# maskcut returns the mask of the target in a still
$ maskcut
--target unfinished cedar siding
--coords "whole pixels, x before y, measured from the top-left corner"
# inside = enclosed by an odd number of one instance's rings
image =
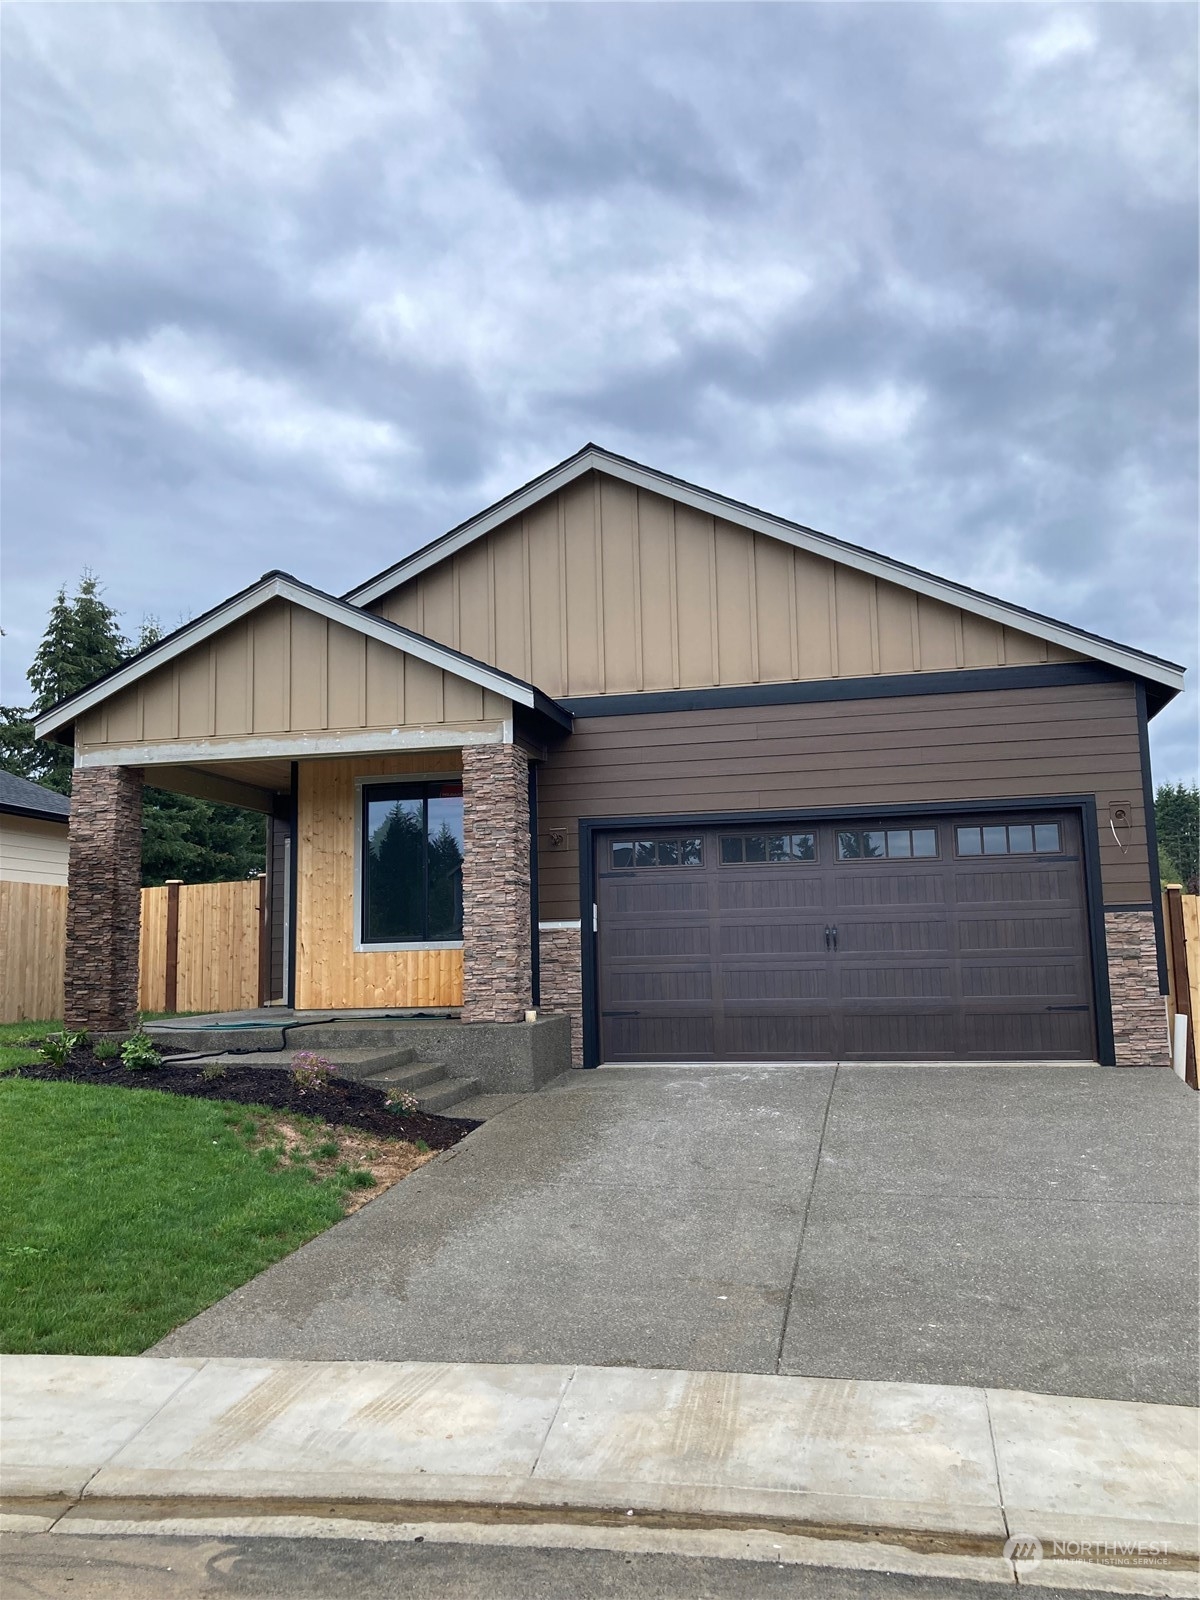
[[[1101,872],[1105,905],[1148,905],[1152,892],[1143,804],[1135,686],[1130,682],[604,717],[578,717],[572,737],[551,755],[539,772],[539,911],[546,921],[580,916],[577,824],[580,819],[782,810],[929,803],[1095,794],[1100,816]],[[1107,825],[1107,807],[1126,805],[1133,820],[1123,851]],[[564,830],[564,848],[550,849],[551,829]]]
[[[462,766],[460,752],[431,750],[414,754],[306,761],[299,764],[297,803],[297,913],[296,1002],[297,1009],[458,1007],[462,1002],[463,951],[459,948],[355,949],[355,834],[358,793],[356,779],[390,777],[399,780],[437,775],[460,776]]]
[[[599,473],[593,472],[372,603],[368,609],[562,697],[1043,664],[1082,659],[1057,645],[986,619]]]

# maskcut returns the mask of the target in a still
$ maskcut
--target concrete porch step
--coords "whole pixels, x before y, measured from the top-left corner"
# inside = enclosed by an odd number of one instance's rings
[[[357,1081],[365,1081],[381,1073],[404,1070],[414,1059],[416,1053],[410,1048],[388,1048],[390,1049],[315,1051],[341,1076]],[[213,1050],[169,1058],[173,1063],[181,1065],[204,1064],[290,1071],[296,1050],[289,1048],[282,1050]],[[434,1076],[440,1076],[442,1068],[434,1069]]]
[[[410,1061],[372,1074],[369,1079],[361,1080],[389,1092],[410,1091],[414,1093],[430,1085],[442,1082],[447,1076],[443,1063],[433,1062]]]
[[[408,1091],[416,1096],[420,1110],[427,1113],[440,1114],[480,1093],[478,1079],[449,1077],[440,1064],[431,1063],[412,1068],[385,1072],[364,1081],[390,1094]]]

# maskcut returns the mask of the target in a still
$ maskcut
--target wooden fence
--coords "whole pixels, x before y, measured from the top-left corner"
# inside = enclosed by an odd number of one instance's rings
[[[1170,992],[1168,1009],[1173,1038],[1176,1017],[1187,1016],[1187,1031],[1184,1075],[1190,1087],[1198,1087],[1196,1029],[1200,1019],[1200,896],[1184,894],[1180,885],[1167,885],[1163,891],[1163,909],[1167,948],[1166,952]]]
[[[62,1016],[64,978],[67,889],[65,885],[0,881],[0,1022],[58,1018]]]
[[[139,1008],[145,1011],[225,1011],[254,1007],[262,1002],[262,957],[266,931],[266,878],[194,885],[171,882],[162,887],[143,889],[139,977]]]
[[[141,890],[139,1006],[144,1011],[222,1011],[256,1006],[266,996],[268,932],[265,877],[221,883],[192,885],[176,883]],[[64,886],[0,882],[0,1022],[62,1017],[67,893]]]

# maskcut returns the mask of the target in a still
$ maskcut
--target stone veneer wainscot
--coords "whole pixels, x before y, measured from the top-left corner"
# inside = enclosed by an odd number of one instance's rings
[[[1105,925],[1117,1066],[1157,1066],[1170,1064],[1165,1002],[1159,990],[1154,917],[1151,910],[1105,912]]]

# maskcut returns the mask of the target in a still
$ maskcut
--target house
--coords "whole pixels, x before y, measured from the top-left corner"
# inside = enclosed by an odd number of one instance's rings
[[[70,802],[69,798],[31,781],[0,770],[0,881],[66,885],[68,881],[68,837]]]
[[[1146,722],[1184,686],[1180,667],[720,496],[592,446],[339,598],[274,571],[40,717],[37,733],[75,745],[68,1009],[72,1024],[119,1028],[132,1020],[136,982],[139,806],[142,781],[259,809],[273,820],[272,899],[280,944],[277,989],[296,1008],[460,1009],[464,1022],[516,1024],[532,1006],[572,1015],[575,1063],[726,1060],[1079,1060],[1124,1065],[1167,1063],[1162,946]]]

